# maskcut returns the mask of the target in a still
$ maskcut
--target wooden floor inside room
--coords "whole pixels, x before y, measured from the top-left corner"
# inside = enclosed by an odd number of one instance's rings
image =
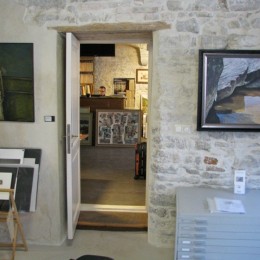
[[[81,203],[89,205],[101,205],[117,207],[121,206],[126,207],[145,206],[145,192],[146,180],[142,179],[134,180],[135,166],[135,152],[134,147],[126,148],[110,147],[81,146]],[[88,211],[82,211],[79,218],[78,229],[90,229],[113,230],[147,230],[147,212],[131,212],[109,211],[96,211],[90,210]]]

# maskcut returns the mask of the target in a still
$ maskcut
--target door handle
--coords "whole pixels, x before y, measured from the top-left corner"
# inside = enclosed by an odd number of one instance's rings
[[[71,153],[70,150],[70,140],[71,142],[70,137],[70,124],[67,124],[67,153],[70,154]]]

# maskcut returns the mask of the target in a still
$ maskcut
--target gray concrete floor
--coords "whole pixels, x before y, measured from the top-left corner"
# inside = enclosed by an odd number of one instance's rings
[[[89,254],[96,255],[100,255],[110,257],[116,260],[174,260],[174,255],[173,248],[158,248],[149,244],[147,240],[147,232],[118,232],[104,231],[82,230],[77,230],[74,239],[72,243],[64,242],[64,244],[60,246],[44,246],[28,245],[30,249],[26,252],[17,250],[15,260],[63,260],[76,259],[81,256]],[[10,252],[0,251],[0,259],[9,259]]]

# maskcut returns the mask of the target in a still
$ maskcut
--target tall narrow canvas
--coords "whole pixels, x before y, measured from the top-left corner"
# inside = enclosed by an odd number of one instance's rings
[[[30,122],[34,122],[34,88],[33,65],[33,43],[0,43],[0,121],[11,121]]]

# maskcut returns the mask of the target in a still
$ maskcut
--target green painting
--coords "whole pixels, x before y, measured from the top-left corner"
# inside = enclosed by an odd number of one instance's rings
[[[33,67],[33,43],[0,43],[0,121],[11,121],[30,122],[34,122],[34,90]]]

